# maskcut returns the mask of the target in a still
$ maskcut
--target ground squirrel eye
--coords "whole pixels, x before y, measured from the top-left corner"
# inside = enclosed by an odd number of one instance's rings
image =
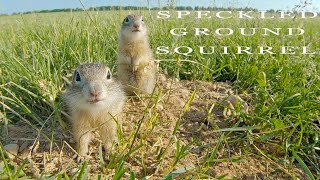
[[[144,22],[143,16],[141,19],[142,22]]]
[[[127,16],[124,20],[124,23],[128,23],[129,22],[129,18]]]
[[[112,76],[110,70],[108,70],[107,73],[107,79],[111,79]]]
[[[75,81],[80,82],[81,80],[81,79],[80,75],[78,71],[76,71],[75,74]]]

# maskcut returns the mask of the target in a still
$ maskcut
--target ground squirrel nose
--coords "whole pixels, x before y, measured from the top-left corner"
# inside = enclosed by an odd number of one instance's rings
[[[91,93],[90,91],[90,95],[93,97],[96,97],[100,95],[102,93],[98,91],[92,91]]]
[[[133,24],[133,27],[137,29],[140,27],[140,24],[135,24],[137,23]]]

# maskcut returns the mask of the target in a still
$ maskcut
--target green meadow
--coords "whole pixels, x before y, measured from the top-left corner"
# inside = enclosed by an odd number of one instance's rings
[[[8,125],[27,124],[29,128],[39,133],[52,148],[55,144],[54,130],[59,127],[68,132],[67,116],[60,93],[66,88],[74,70],[79,64],[91,62],[105,63],[115,72],[120,27],[125,16],[130,13],[142,14],[149,29],[149,41],[155,57],[159,62],[159,72],[180,80],[216,82],[231,82],[234,92],[245,95],[250,109],[249,113],[242,114],[240,118],[233,121],[229,128],[219,132],[232,134],[233,138],[247,146],[237,146],[245,152],[260,150],[258,155],[282,166],[299,168],[311,179],[317,179],[320,175],[320,29],[320,18],[306,19],[297,18],[273,19],[240,19],[236,17],[228,19],[197,19],[194,15],[179,19],[174,16],[168,19],[157,19],[157,11],[129,11],[102,11],[55,13],[46,13],[6,16],[0,16],[0,112],[1,140],[0,149],[2,165],[0,171],[11,179],[19,177],[19,173],[28,168],[28,160],[11,160],[6,157],[3,147],[7,142]],[[129,177],[134,179],[134,172],[128,169],[126,159],[133,152],[128,152],[126,156],[117,162],[104,166],[115,170],[113,178]],[[282,28],[279,36],[271,33],[264,35],[258,30],[254,36],[242,36],[238,28],[255,28]],[[57,178],[84,178],[88,170],[88,162],[85,161],[76,175],[56,172],[50,175]],[[194,172],[185,177],[191,179],[208,178],[202,166],[196,166]],[[194,51],[187,56],[172,52],[178,46],[188,46]],[[217,28],[232,28],[235,34],[228,36],[220,36],[214,33]],[[303,35],[289,37],[286,28],[300,28],[306,30]],[[213,46],[217,48],[215,54],[201,54],[198,46]],[[280,46],[292,46],[297,47],[295,54],[281,54]],[[237,46],[253,47],[253,54],[237,54]],[[172,28],[186,28],[186,36],[175,36],[169,33]],[[259,54],[259,46],[274,47],[274,54]],[[194,28],[208,28],[212,35],[195,35]],[[169,54],[156,54],[159,46],[168,46]],[[49,136],[40,134],[43,127],[53,132]],[[302,53],[302,47],[307,47],[309,52],[317,52],[312,55]],[[225,55],[219,47],[228,46],[229,53]],[[176,148],[176,162],[183,158],[178,156],[181,149]],[[234,144],[226,138],[218,144]],[[247,129],[239,133],[233,132],[238,128]],[[32,173],[27,173],[22,176],[34,177]],[[132,138],[128,138],[127,144],[132,144]],[[222,150],[218,148],[210,150],[213,152]],[[172,170],[179,168],[173,163]],[[209,127],[213,130],[220,130],[216,127]],[[270,151],[262,146],[271,147]],[[183,156],[190,152],[185,150]],[[211,162],[207,166],[215,166]],[[166,179],[168,174],[162,174]],[[138,123],[132,125],[139,127]],[[184,53],[187,49],[181,49]],[[179,129],[179,123],[175,128]],[[133,146],[137,149],[141,146]]]

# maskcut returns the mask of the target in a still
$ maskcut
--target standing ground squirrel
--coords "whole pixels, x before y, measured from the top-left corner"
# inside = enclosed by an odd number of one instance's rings
[[[138,15],[128,15],[124,20],[122,24],[121,33],[119,42],[118,61],[117,75],[122,84],[125,86],[127,93],[131,94],[138,93],[151,94],[155,86],[156,80],[157,65],[156,64],[151,50],[148,41],[147,28],[145,24],[142,16]]]
[[[106,66],[102,64],[84,64],[79,66],[74,72],[71,86],[68,89],[64,98],[72,119],[73,127],[72,125],[74,137],[78,145],[80,156],[86,156],[88,153],[88,146],[92,138],[92,131],[98,130],[105,148],[106,156],[111,149],[113,143],[117,141],[117,124],[118,122],[121,128],[121,115],[125,100],[125,96],[120,83],[116,82],[112,77],[110,69]],[[117,118],[119,121],[115,122]]]

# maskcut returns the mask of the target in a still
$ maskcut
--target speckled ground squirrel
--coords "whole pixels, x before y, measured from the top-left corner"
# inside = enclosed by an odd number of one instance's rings
[[[80,156],[86,156],[88,153],[88,146],[92,138],[92,133],[94,130],[98,130],[105,148],[106,154],[110,151],[113,143],[117,141],[117,124],[118,122],[121,128],[121,115],[125,100],[125,96],[120,83],[119,83],[113,79],[110,69],[106,66],[102,64],[82,64],[74,71],[72,83],[68,89],[64,97],[67,106],[72,119],[72,125],[74,137],[78,145]]]
[[[147,28],[142,16],[138,15],[128,15],[124,20],[122,24],[121,31],[119,43],[117,75],[119,79],[124,86],[127,93],[131,95],[135,93],[150,94],[153,92],[156,83],[157,65],[154,59],[152,52],[149,45],[148,40]]]

